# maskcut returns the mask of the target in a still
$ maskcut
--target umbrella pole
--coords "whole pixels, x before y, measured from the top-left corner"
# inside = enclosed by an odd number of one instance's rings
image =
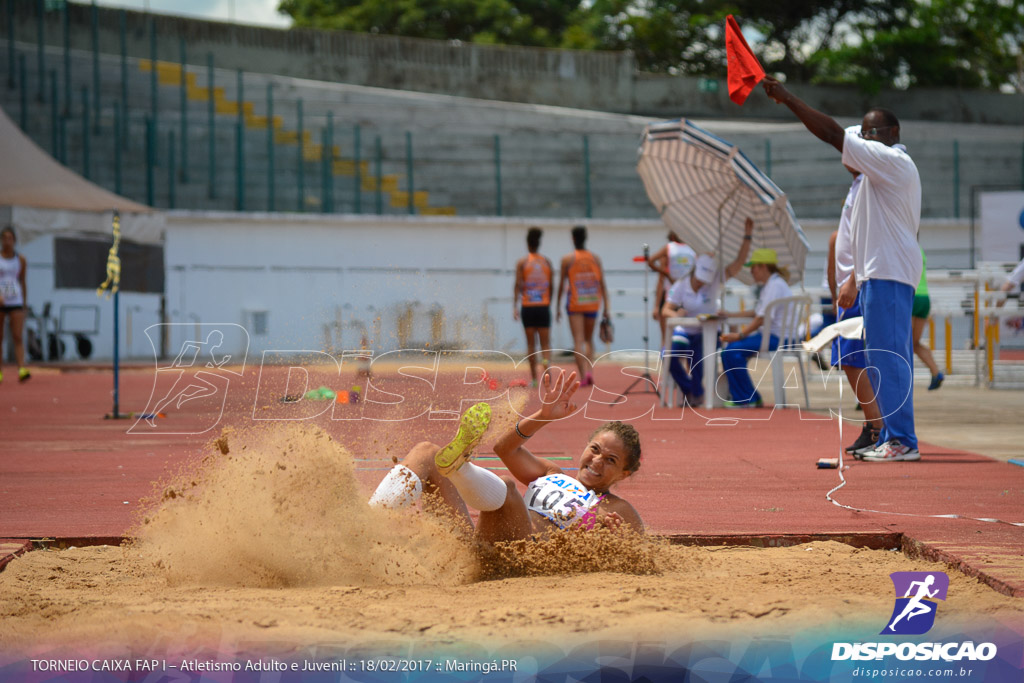
[[[733,197],[741,186],[737,183],[730,192],[720,204],[717,209],[718,246],[716,254],[718,263],[719,272],[724,273],[723,236],[722,221],[722,213],[725,206]],[[719,310],[724,310],[725,289],[723,285],[720,290]]]

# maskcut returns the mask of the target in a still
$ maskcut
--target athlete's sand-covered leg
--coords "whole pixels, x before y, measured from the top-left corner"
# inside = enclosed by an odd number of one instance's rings
[[[388,473],[371,498],[371,504],[389,507],[403,507],[418,500],[423,491],[438,494],[445,503],[468,518],[467,505],[482,511],[495,510],[504,504],[508,487],[497,475],[470,462],[474,450],[482,439],[490,424],[491,408],[487,403],[477,403],[463,414],[457,434],[450,443],[442,447],[429,442],[422,442],[414,446],[404,458]]]

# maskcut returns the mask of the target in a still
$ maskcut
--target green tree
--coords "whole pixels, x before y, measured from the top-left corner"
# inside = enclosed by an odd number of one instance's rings
[[[292,17],[295,27],[321,28],[435,39],[536,46],[558,46],[573,13],[581,5],[579,0],[281,0],[278,11]]]
[[[716,76],[725,76],[724,22],[727,14],[733,14],[745,30],[762,38],[751,45],[768,72],[780,72],[799,80],[812,80],[820,66],[812,58],[819,50],[840,47],[844,36],[850,33],[843,28],[853,19],[870,20],[886,26],[896,21],[900,10],[913,0],[786,0],[770,3],[759,0],[594,0],[589,13],[578,15],[580,21],[573,26],[562,44],[568,47],[631,50],[636,57],[639,69],[646,71]]]
[[[893,25],[876,26],[864,21],[853,26],[857,36],[840,47],[820,53],[815,58],[819,66],[819,79],[823,81],[853,83],[869,91],[876,91],[883,87],[904,87],[919,86],[999,89],[1008,87],[1024,93],[1021,45],[1024,41],[1024,2],[1017,0],[916,0],[912,5],[904,21]]]
[[[281,0],[278,10],[293,17],[295,27],[312,27],[470,42],[583,49],[631,51],[641,71],[721,77],[725,76],[724,22],[727,14],[733,14],[752,39],[752,47],[767,71],[806,82],[855,84],[871,92],[883,87],[948,86],[1015,89],[1024,92],[1024,0],[779,0],[770,3],[763,0]]]
[[[718,65],[713,60],[715,46],[709,37],[713,37],[714,29],[708,16],[701,13],[703,3],[699,0],[595,0],[590,6],[575,13],[573,22],[564,35],[561,46],[575,49],[628,50],[633,53],[639,70],[649,72],[692,74],[702,74],[714,71]],[[724,61],[720,70],[724,75]]]
[[[899,24],[906,17],[907,9],[915,0],[808,0],[767,3],[757,0],[733,0],[731,10],[743,23],[744,28],[752,29],[763,35],[758,48],[764,68],[770,73],[779,72],[799,81],[817,81],[821,61],[816,57],[820,52],[841,48],[853,35],[852,24],[868,24],[888,28]]]

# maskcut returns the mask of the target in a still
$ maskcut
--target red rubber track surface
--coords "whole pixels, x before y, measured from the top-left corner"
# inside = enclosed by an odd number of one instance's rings
[[[1024,528],[972,517],[1024,523],[1024,468],[974,454],[921,443],[922,461],[907,463],[864,463],[848,460],[847,485],[833,496],[856,511],[826,501],[826,493],[839,483],[839,470],[815,468],[818,458],[839,456],[838,422],[820,413],[779,409],[695,411],[657,407],[653,393],[629,393],[619,406],[600,405],[630,385],[630,377],[609,371],[596,379],[602,390],[580,389],[580,403],[590,398],[584,413],[546,427],[528,446],[543,457],[577,457],[590,434],[605,418],[632,421],[642,434],[643,462],[640,472],[617,487],[617,492],[635,505],[651,531],[694,543],[789,544],[817,538],[832,538],[870,547],[902,547],[906,552],[944,561],[1008,594],[1024,597]],[[103,419],[112,409],[112,375],[108,370],[75,371],[39,370],[29,382],[4,381],[0,393],[0,559],[23,549],[27,539],[50,539],[69,544],[114,542],[128,531],[143,499],[171,472],[203,452],[224,426],[244,426],[256,418],[283,418],[328,408],[326,413],[310,420],[336,437],[360,460],[358,475],[368,494],[397,457],[420,439],[445,443],[457,423],[423,416],[398,422],[370,421],[366,417],[393,417],[397,409],[322,403],[282,404],[288,370],[248,368],[239,375],[226,374],[218,394],[164,409],[168,416],[134,434],[127,431],[136,421]],[[459,396],[479,398],[460,386],[461,376],[443,378],[434,394],[424,382],[379,372],[373,382],[405,396],[407,415],[420,413],[433,396],[433,406],[457,411]],[[145,411],[151,394],[164,396],[177,372],[134,369],[121,372],[120,411]],[[352,377],[322,381],[311,371],[312,388],[324,383],[339,389],[359,381]],[[847,425],[842,442],[851,443],[860,429]],[[480,465],[499,466],[498,462],[481,458]]]

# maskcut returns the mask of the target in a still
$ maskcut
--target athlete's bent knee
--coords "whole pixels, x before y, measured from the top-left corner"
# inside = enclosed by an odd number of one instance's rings
[[[422,441],[415,445],[402,460],[403,463],[418,462],[426,462],[433,463],[434,455],[439,451],[441,447],[434,443],[427,441]]]

